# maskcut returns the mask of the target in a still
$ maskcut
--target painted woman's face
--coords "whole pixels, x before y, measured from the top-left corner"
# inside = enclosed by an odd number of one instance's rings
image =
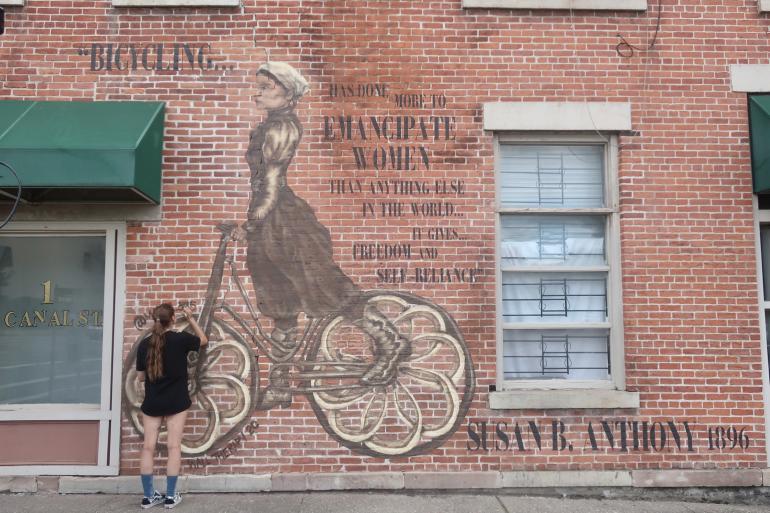
[[[269,111],[281,109],[290,105],[290,96],[284,87],[269,77],[263,74],[256,75],[256,83],[254,100],[257,107]]]

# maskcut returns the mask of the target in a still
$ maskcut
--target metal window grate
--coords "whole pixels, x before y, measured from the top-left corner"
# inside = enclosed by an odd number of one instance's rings
[[[568,335],[560,336],[555,336],[541,335],[541,367],[543,375],[556,373],[559,374],[569,374],[570,366],[570,357],[569,353],[570,347]]]
[[[610,370],[609,336],[588,336],[569,334],[533,334],[527,338],[506,342],[510,344],[516,344],[520,346],[519,354],[505,354],[504,359],[515,363],[515,368],[507,364],[504,373],[506,379],[529,379],[562,377],[566,378],[573,374],[597,372],[602,375],[609,374]],[[597,350],[599,341],[602,350]]]
[[[607,277],[598,273],[596,277],[564,277],[556,278],[541,276],[522,276],[522,281],[503,282],[503,296],[504,316],[508,321],[520,322],[532,317],[538,318],[553,317],[570,317],[572,313],[585,318],[604,320],[608,315],[607,292]]]
[[[565,202],[565,193],[564,162],[563,155],[559,156],[560,165],[555,169],[544,166],[542,162],[542,156],[538,153],[537,160],[537,181],[538,205],[563,205]]]
[[[539,234],[538,241],[539,259],[557,259],[562,261],[566,261],[567,251],[567,231],[565,223],[538,223],[538,230]]]
[[[540,314],[542,317],[549,316],[567,316],[568,312],[567,289],[566,279],[547,279],[541,278],[540,283]]]

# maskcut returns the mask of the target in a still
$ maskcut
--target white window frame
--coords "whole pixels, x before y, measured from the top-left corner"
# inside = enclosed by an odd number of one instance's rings
[[[496,132],[495,137],[496,185],[495,240],[496,286],[497,391],[490,394],[490,407],[503,409],[520,408],[598,408],[639,407],[638,393],[625,392],[625,366],[623,330],[619,195],[618,175],[617,134],[590,132]],[[546,324],[520,323],[508,324],[502,322],[502,265],[500,252],[501,236],[500,218],[506,214],[523,214],[556,213],[555,209],[527,208],[506,208],[501,205],[500,147],[507,144],[526,145],[600,144],[604,147],[605,207],[585,209],[558,209],[559,214],[579,214],[602,215],[606,218],[605,241],[607,252],[607,265],[596,269],[608,272],[608,320],[604,323]],[[556,329],[583,328],[609,329],[611,380],[506,380],[504,376],[503,355],[503,329],[543,329],[548,327]],[[537,268],[521,268],[521,272],[537,272]],[[586,389],[592,390],[592,394],[584,394]]]
[[[241,4],[241,0],[112,0],[113,7],[239,7]]]
[[[647,0],[463,0],[462,5],[466,8],[497,8],[520,9],[544,9],[575,10],[601,10],[624,11],[643,11],[647,10]]]
[[[770,12],[770,0],[759,0],[759,11],[762,12]]]
[[[24,0],[0,0],[0,6],[24,6]]]
[[[14,222],[6,226],[0,235],[56,235],[103,234],[106,238],[102,353],[101,388],[100,404],[42,404],[0,405],[0,422],[9,421],[78,421],[91,420],[99,422],[99,439],[96,465],[24,465],[0,466],[0,476],[7,475],[117,475],[119,470],[121,407],[121,389],[125,286],[126,224],[122,223],[89,222],[85,223],[71,222]]]
[[[770,298],[765,298],[764,291],[764,281],[762,253],[760,231],[762,225],[770,225],[770,210],[759,210],[758,196],[754,193],[753,197],[754,223],[756,254],[758,285],[759,324],[760,328],[761,344],[763,395],[765,405],[770,404],[770,363],[768,360],[768,336],[766,324],[766,316],[770,311]],[[770,423],[765,422],[765,440],[770,439]],[[766,454],[767,465],[770,466],[770,447],[768,447]]]

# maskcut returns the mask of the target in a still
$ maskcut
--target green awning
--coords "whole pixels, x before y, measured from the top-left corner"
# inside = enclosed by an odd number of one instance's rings
[[[14,168],[22,183],[24,199],[34,202],[58,201],[77,202],[160,202],[161,172],[161,157],[163,140],[164,106],[163,102],[61,102],[9,101],[0,101],[0,160]],[[7,170],[0,166],[0,190],[15,197],[17,182]]]
[[[770,192],[770,95],[750,95],[749,100],[749,118],[753,185],[754,193],[759,194]]]

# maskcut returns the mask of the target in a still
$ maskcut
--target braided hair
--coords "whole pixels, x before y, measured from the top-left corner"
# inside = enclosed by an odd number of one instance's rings
[[[147,355],[147,372],[149,380],[153,382],[163,377],[163,351],[165,344],[165,332],[170,326],[175,313],[172,305],[168,303],[162,303],[153,310],[153,317],[154,323],[149,343],[149,349]]]

